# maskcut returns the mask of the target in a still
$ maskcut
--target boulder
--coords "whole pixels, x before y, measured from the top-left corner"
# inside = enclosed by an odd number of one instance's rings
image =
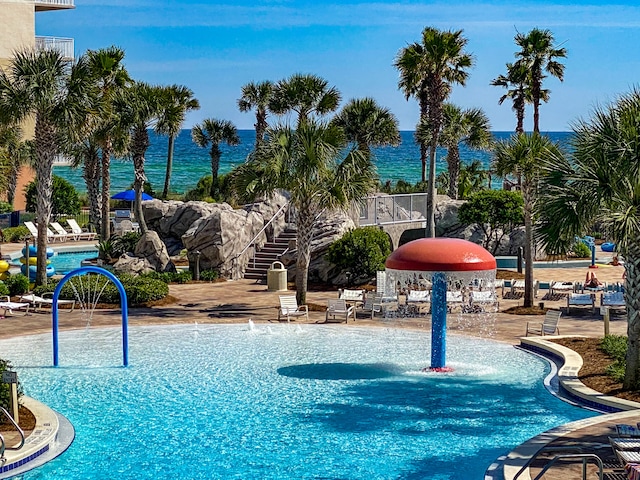
[[[113,269],[118,273],[126,273],[136,275],[147,273],[154,271],[153,266],[144,258],[140,258],[126,254],[123,254],[113,266]]]
[[[155,231],[150,230],[143,234],[136,245],[134,253],[136,257],[146,259],[154,270],[160,272],[175,272],[176,270],[175,266],[170,258],[165,245]]]
[[[283,193],[277,192],[271,196],[255,203],[246,205],[242,208],[248,212],[254,212],[259,213],[263,218],[266,223],[270,223],[266,226],[265,233],[268,241],[272,241],[285,230],[287,222],[287,212],[283,210],[277,217],[273,217],[288,203],[288,199]]]

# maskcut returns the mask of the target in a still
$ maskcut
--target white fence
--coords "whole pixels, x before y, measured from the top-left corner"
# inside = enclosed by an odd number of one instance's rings
[[[389,195],[370,197],[365,198],[361,204],[360,221],[360,226],[397,224],[414,222],[419,221],[426,221],[427,201],[427,193],[418,193],[416,194],[407,194]]]
[[[40,49],[53,50],[60,52],[65,59],[72,60],[74,59],[74,38],[49,37],[39,36],[36,39],[36,48]]]

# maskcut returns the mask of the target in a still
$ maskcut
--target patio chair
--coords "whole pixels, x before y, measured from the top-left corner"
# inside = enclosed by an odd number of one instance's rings
[[[42,297],[32,294],[26,294],[21,296],[19,300],[27,302],[32,306],[34,311],[42,311],[46,309],[43,307],[48,307],[47,310],[53,307],[53,292],[46,292]],[[73,312],[75,305],[75,300],[67,300],[59,299],[57,303],[59,307],[63,305],[70,305],[70,312]]]
[[[542,323],[536,322],[527,322],[526,329],[526,337],[531,333],[541,336],[548,335],[559,334],[559,328],[558,326],[561,315],[561,311],[557,310],[548,310],[545,315],[544,321]]]
[[[376,274],[376,293],[378,293],[385,294],[386,284],[386,271],[377,271]]]
[[[87,232],[83,231],[81,227],[77,223],[75,219],[66,219],[67,223],[71,229],[72,233],[77,236],[76,240],[94,240],[97,234],[94,232]]]
[[[349,303],[356,305],[359,303],[364,303],[364,290],[356,290],[344,289],[339,292],[339,299],[342,299]]]
[[[569,315],[571,307],[580,307],[587,306],[591,308],[591,313],[595,313],[595,295],[588,293],[569,293],[567,299],[567,313]]]
[[[551,296],[558,294],[567,294],[571,293],[575,291],[575,287],[573,282],[566,282],[550,281],[550,292]]]
[[[407,295],[406,300],[407,304],[412,303],[430,303],[431,301],[430,291],[426,290],[410,290]]]
[[[50,225],[58,235],[65,236],[68,238],[66,239],[78,240],[78,235],[72,232],[72,233],[67,232],[58,222],[51,222]]]
[[[3,313],[0,318],[6,317],[8,313],[13,315],[13,310],[18,310],[25,309],[25,315],[27,315],[29,310],[29,303],[13,302],[11,301],[9,296],[0,296],[0,310],[3,310]]]
[[[297,305],[296,295],[288,295],[286,296],[279,296],[280,303],[280,307],[278,313],[278,322],[282,317],[286,317],[287,321],[289,322],[292,316],[293,317],[305,316],[308,321],[308,305]]]
[[[383,313],[383,293],[378,293],[374,294],[370,292],[365,298],[364,305],[360,311],[364,313],[370,314],[373,320],[375,313]]]
[[[54,242],[57,240],[61,241],[65,241],[68,235],[56,235],[47,227],[46,231],[47,233],[47,237],[49,241]],[[33,222],[29,221],[25,221],[24,224],[28,229],[30,233],[34,238],[38,239],[38,230],[36,226]]]
[[[328,321],[329,317],[333,317],[334,321],[338,317],[344,317],[345,322],[347,322],[350,315],[355,321],[355,315],[353,306],[348,306],[345,299],[329,299],[328,302],[328,306],[325,317],[325,322]]]
[[[600,305],[605,307],[624,309],[626,308],[626,304],[623,292],[606,292],[601,295]]]
[[[453,307],[457,306],[464,307],[464,296],[462,291],[446,291],[446,302],[448,311],[451,312]]]
[[[525,289],[525,280],[518,280],[512,279],[510,283],[511,285],[511,292],[512,296],[515,295],[516,291],[524,291]],[[536,297],[537,299],[538,293],[538,288],[539,282],[535,279],[533,283],[534,289],[534,297]]]
[[[471,290],[469,297],[469,307],[472,312],[486,312],[487,307],[491,307],[493,311],[497,311],[499,308],[499,304],[495,290],[487,290],[483,291]]]

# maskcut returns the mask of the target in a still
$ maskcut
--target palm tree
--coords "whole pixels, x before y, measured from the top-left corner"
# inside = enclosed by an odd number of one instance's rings
[[[110,179],[110,163],[112,155],[124,153],[113,144],[118,143],[121,147],[125,133],[120,130],[119,120],[113,106],[116,95],[132,82],[123,64],[125,53],[123,49],[112,46],[104,49],[87,51],[93,80],[99,92],[96,104],[98,119],[93,134],[100,147],[101,153],[101,169],[100,174],[102,181],[102,219],[100,229],[100,233],[103,240],[110,239],[110,225],[109,208],[111,184]]]
[[[235,125],[231,121],[208,118],[200,124],[195,125],[192,129],[192,138],[195,144],[204,149],[211,144],[210,153],[212,176],[212,180],[210,194],[211,198],[216,198],[218,191],[218,174],[221,156],[220,143],[223,142],[230,146],[238,145],[240,141]]]
[[[524,125],[525,109],[526,103],[532,103],[533,101],[530,88],[527,83],[528,74],[528,70],[521,61],[514,63],[506,63],[507,74],[499,76],[490,82],[492,86],[499,86],[507,89],[507,91],[499,100],[500,106],[508,98],[512,99],[512,108],[516,113],[517,123],[515,133],[524,133]]]
[[[2,188],[7,190],[7,202],[13,205],[20,171],[23,165],[30,163],[33,156],[33,143],[22,139],[22,129],[17,125],[7,124],[9,125],[0,125],[0,148],[4,149],[5,172],[3,176],[6,181]]]
[[[311,115],[323,116],[336,110],[341,100],[341,95],[335,87],[329,87],[328,82],[320,77],[312,74],[295,74],[287,79],[279,81],[273,88],[269,109],[277,115],[282,115],[292,111],[296,112],[298,116],[298,125],[308,120]]]
[[[448,187],[448,195],[454,199],[458,199],[459,191],[459,181],[461,164],[459,147],[461,143],[473,149],[488,149],[492,144],[492,134],[489,119],[481,109],[473,108],[463,110],[458,106],[446,102],[443,106],[443,121],[439,139],[439,145],[447,149],[447,157],[449,178]],[[424,127],[417,130],[417,137],[430,136],[433,131],[428,124]],[[430,142],[430,137],[425,140]]]
[[[80,127],[87,119],[91,101],[91,84],[87,80],[89,76],[88,61],[83,55],[74,63],[67,62],[59,52],[52,50],[41,50],[31,49],[17,52],[6,70],[0,72],[0,123],[6,123],[10,119],[16,122],[21,122],[31,115],[35,120],[34,138],[36,161],[37,201],[36,216],[38,227],[36,284],[41,285],[47,283],[46,268],[47,227],[51,217],[52,177],[53,160],[59,151],[60,138],[64,136],[73,137],[82,135],[83,131]]]
[[[640,235],[640,163],[638,153],[638,130],[640,126],[640,91],[633,90],[606,108],[597,108],[591,119],[578,122],[573,128],[572,153],[568,159],[553,159],[544,166],[544,194],[539,211],[541,218],[539,233],[549,253],[561,253],[577,235],[584,235],[595,223],[600,226],[608,239],[616,244],[616,251],[624,256],[626,277],[624,295],[627,309],[628,337],[625,378],[623,385],[624,390],[636,390],[640,388]]]
[[[371,147],[396,146],[401,142],[398,126],[398,120],[389,109],[379,106],[374,99],[369,97],[360,99],[351,99],[333,119],[331,123],[343,129],[349,141],[355,143],[360,150],[369,155]]]
[[[114,105],[117,112],[121,129],[129,132],[130,137],[129,144],[129,153],[134,163],[134,186],[135,194],[134,213],[139,224],[141,233],[145,234],[148,230],[142,209],[142,193],[144,189],[144,184],[147,180],[144,167],[146,151],[150,145],[148,129],[155,126],[163,111],[163,88],[136,81],[128,88],[117,96]]]
[[[420,105],[420,121],[427,121],[431,128],[429,150],[428,212],[427,210],[427,236],[435,237],[435,176],[436,150],[443,117],[442,106],[449,95],[453,84],[465,85],[468,74],[466,70],[473,65],[472,56],[464,51],[467,41],[462,35],[462,30],[454,31],[440,31],[430,26],[423,30],[421,43],[413,43],[399,51],[394,64],[400,73],[399,88],[404,92],[407,99],[411,96],[417,97]],[[427,145],[421,142],[422,181],[425,182],[426,158]]]
[[[533,221],[538,193],[539,178],[542,164],[550,159],[562,158],[562,154],[557,144],[552,142],[546,137],[534,132],[533,134],[514,134],[509,140],[498,142],[494,151],[494,158],[493,169],[500,177],[509,174],[513,174],[522,178],[521,189],[524,205],[525,241],[524,250],[525,272],[525,286],[524,307],[533,307],[533,263],[534,259],[533,248]]]
[[[543,70],[563,82],[564,70],[565,66],[556,59],[566,58],[566,48],[555,48],[553,34],[548,30],[542,30],[535,28],[526,35],[519,33],[515,36],[515,42],[522,49],[515,54],[520,64],[528,73],[528,80],[534,111],[534,132],[539,133],[539,108],[541,100],[548,101],[548,90],[545,96],[542,88],[542,82],[545,77]]]
[[[166,171],[162,198],[166,199],[169,190],[173,159],[175,139],[180,132],[187,112],[199,109],[200,107],[199,101],[193,97],[193,91],[185,86],[177,85],[172,85],[163,89],[164,95],[164,101],[162,111],[155,128],[157,132],[168,136],[168,145]]]
[[[98,142],[94,135],[88,135],[87,137],[76,143],[65,148],[64,154],[71,159],[72,167],[77,168],[82,166],[83,171],[82,175],[86,185],[89,210],[89,224],[99,229],[101,223],[102,217],[101,178],[101,167],[100,150]]]
[[[375,169],[369,158],[359,149],[351,149],[345,155],[346,139],[342,130],[336,126],[310,120],[294,129],[282,126],[267,130],[266,142],[252,154],[248,162],[235,169],[231,174],[234,187],[238,195],[256,196],[269,195],[279,189],[287,190],[290,194],[290,204],[296,211],[295,219],[297,227],[296,295],[298,303],[306,303],[308,271],[310,260],[313,229],[318,219],[324,212],[336,209],[345,209],[371,191],[375,184]]]
[[[241,92],[241,98],[237,101],[240,112],[248,112],[255,108],[256,122],[254,125],[256,133],[255,148],[257,149],[259,145],[264,139],[264,134],[268,126],[267,119],[269,104],[271,100],[274,84],[269,81],[258,82],[260,83],[251,82],[243,86]]]

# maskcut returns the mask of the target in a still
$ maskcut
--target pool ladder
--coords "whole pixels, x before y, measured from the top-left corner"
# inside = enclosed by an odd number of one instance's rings
[[[0,412],[6,416],[16,429],[20,435],[21,441],[19,445],[15,447],[7,447],[3,436],[0,433],[0,465],[4,464],[6,460],[4,454],[6,450],[17,450],[21,449],[24,445],[25,441],[25,436],[23,431],[7,411],[7,410],[0,406]]]

